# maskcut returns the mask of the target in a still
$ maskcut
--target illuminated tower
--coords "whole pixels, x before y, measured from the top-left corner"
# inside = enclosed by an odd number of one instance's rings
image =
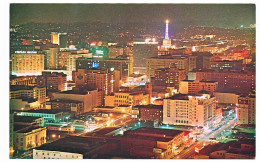
[[[168,40],[169,40],[168,27],[168,25],[169,21],[167,19],[166,21],[165,34],[165,39]]]
[[[161,48],[162,51],[168,51],[168,50],[171,46],[171,39],[169,38],[168,27],[169,20],[166,20],[165,34],[165,38],[163,40],[163,44]]]
[[[54,44],[58,44],[58,46],[60,42],[59,41],[59,33],[55,32],[51,32],[51,43]]]

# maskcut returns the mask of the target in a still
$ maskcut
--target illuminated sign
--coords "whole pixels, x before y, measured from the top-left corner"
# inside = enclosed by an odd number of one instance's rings
[[[37,54],[39,52],[35,51],[15,51],[16,54],[27,54],[25,53],[30,54]]]
[[[101,50],[96,50],[96,54],[103,54],[105,53]]]

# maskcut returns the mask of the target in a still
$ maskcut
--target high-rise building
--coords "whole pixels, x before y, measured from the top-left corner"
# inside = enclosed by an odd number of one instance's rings
[[[211,94],[213,94],[213,92],[217,89],[218,85],[218,83],[214,81],[202,81],[186,80],[182,80],[181,82],[180,80],[179,92],[183,94],[197,94],[198,92],[203,90],[207,91]]]
[[[37,75],[41,75],[43,70],[44,70],[44,55],[42,54],[37,54],[37,51],[16,51],[14,55],[13,53],[11,57],[12,59],[12,75],[20,76]]]
[[[251,94],[247,96],[240,96],[238,99],[237,110],[236,115],[237,113],[237,123],[240,124],[256,124],[256,116],[255,112],[256,112],[255,94]]]
[[[90,54],[88,50],[83,50],[81,51],[74,51],[70,54],[68,55],[67,60],[67,70],[70,71],[75,71],[77,70],[76,66],[77,68],[76,62],[78,58],[82,58],[86,59],[88,58],[92,58],[92,56],[93,56],[91,52]]]
[[[159,68],[161,69],[156,69],[154,73],[155,73],[153,78],[151,78],[152,83],[156,86],[173,86],[177,89],[179,88],[179,84],[181,80],[185,80],[186,79],[186,75],[185,70],[180,70],[177,68]]]
[[[67,61],[70,54],[71,56],[71,51],[60,51],[58,54],[58,69],[61,70],[66,70],[67,68]]]
[[[245,72],[241,71],[231,72],[221,72],[206,70],[208,71],[203,70],[205,71],[197,71],[196,74],[196,80],[201,81],[201,80],[208,81],[214,81],[218,82],[218,88],[242,88],[248,90],[254,90],[255,88],[255,72],[249,72],[251,71]]]
[[[45,50],[42,51],[45,52],[45,70],[56,69],[58,68],[58,58],[59,48],[57,47],[53,47],[49,48]]]
[[[51,32],[51,43],[54,44],[60,45],[59,42],[60,44],[59,37],[59,33],[55,32]]]
[[[110,46],[108,49],[109,51],[109,58],[116,58],[118,56],[122,56],[124,51],[123,52],[123,47]]]
[[[208,52],[194,52],[193,51],[192,56],[196,56],[196,68],[199,69],[210,69],[210,58],[213,56]]]
[[[243,60],[236,60],[232,61],[226,60],[222,60],[224,61],[211,61],[210,64],[210,69],[217,71],[235,71],[235,70],[239,71],[243,70]]]
[[[49,91],[63,91],[65,90],[66,78],[66,74],[62,73],[54,72],[44,72],[43,71],[42,76],[38,76],[37,79],[37,85],[45,86],[48,92]]]
[[[198,95],[190,95],[178,94],[176,95],[171,97],[163,100],[163,123],[166,124],[186,125],[195,126],[210,127],[214,125],[214,118],[215,118],[214,114],[216,107],[216,102],[215,98],[208,94]]]
[[[59,44],[61,49],[66,48],[68,48],[67,38],[68,39],[67,33],[59,33]]]
[[[95,58],[78,58],[76,61],[76,69],[107,69],[110,71],[119,71],[120,73],[120,78],[121,82],[127,82],[128,76],[128,60],[124,58],[106,59],[107,60]]]
[[[158,42],[154,39],[156,38],[149,39],[151,38],[148,38],[144,40],[142,39],[134,39],[133,54],[133,62],[134,72],[145,73],[146,65],[146,60],[144,59],[157,56],[158,48],[157,50]]]
[[[179,69],[185,70],[186,74],[188,71],[188,58],[183,56],[172,56],[170,57],[163,56],[159,57],[147,58],[147,70],[146,74],[148,78],[154,77],[155,75],[155,70],[161,68],[170,68],[175,67]]]

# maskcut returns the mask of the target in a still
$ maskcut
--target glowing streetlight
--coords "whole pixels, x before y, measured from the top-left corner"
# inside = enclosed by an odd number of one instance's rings
[[[54,134],[52,134],[52,137],[55,138],[57,136]]]
[[[169,20],[167,18],[166,23],[169,23]]]

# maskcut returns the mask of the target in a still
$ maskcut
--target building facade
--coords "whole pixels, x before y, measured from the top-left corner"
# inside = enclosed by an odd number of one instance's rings
[[[200,91],[204,90],[209,92],[209,93],[213,94],[213,93],[218,87],[218,83],[214,81],[202,81],[186,80],[182,80],[181,82],[180,80],[179,92],[183,94],[196,94]]]
[[[160,69],[155,69],[154,76],[151,80],[153,84],[153,85],[158,86],[174,86],[177,90],[179,87],[179,82],[186,79],[186,75],[185,70],[180,70],[176,68],[162,68]]]
[[[12,75],[20,76],[37,75],[41,75],[43,70],[44,70],[44,55],[42,54],[37,54],[37,52],[35,51],[17,51],[15,51],[20,53],[18,53],[12,54],[11,59],[12,57]],[[32,53],[33,52],[35,53]]]
[[[248,96],[241,96],[238,98],[237,111],[237,123],[240,124],[256,124],[256,113],[255,115],[256,110],[255,95],[252,94]]]
[[[181,70],[185,70],[186,74],[188,71],[188,58],[186,57],[178,57],[180,56],[174,57],[168,57],[160,56],[162,57],[157,57],[149,58],[145,59],[147,60],[147,69],[146,67],[147,72],[146,74],[148,78],[154,77],[155,75],[155,70],[161,68],[177,68]]]
[[[215,97],[210,96],[209,94],[197,95],[188,95],[178,94],[168,99],[164,99],[163,104],[163,124],[184,125],[198,126],[207,127],[212,127],[213,123],[215,108],[216,110],[216,102]]]

